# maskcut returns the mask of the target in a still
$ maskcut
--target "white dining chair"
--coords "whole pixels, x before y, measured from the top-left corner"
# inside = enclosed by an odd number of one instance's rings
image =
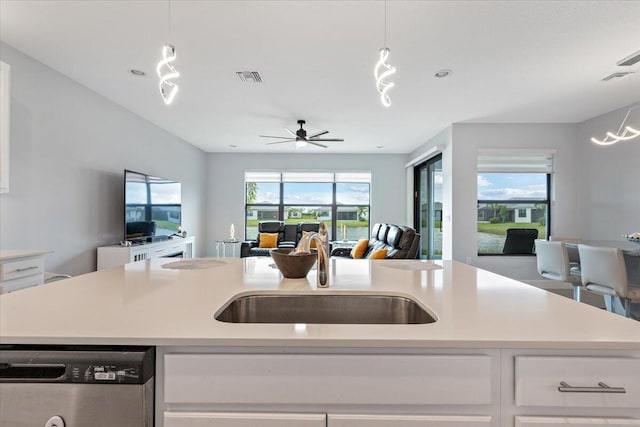
[[[573,299],[580,302],[582,282],[579,275],[571,274],[571,267],[566,244],[563,242],[553,242],[540,239],[536,239],[535,244],[537,267],[538,273],[545,278],[570,283],[573,287]]]
[[[567,247],[567,250],[572,271],[572,275],[573,274],[580,276],[580,260],[577,245],[583,242],[582,238],[578,237],[560,236],[555,235],[551,235],[549,238],[550,241],[557,241],[574,244]]]
[[[630,286],[623,254],[620,249],[616,248],[597,247],[579,244],[578,248],[581,261],[582,283],[588,291],[604,295],[607,310],[631,317],[631,303],[640,301],[640,283]],[[618,297],[622,306],[622,312],[618,311],[616,301]]]

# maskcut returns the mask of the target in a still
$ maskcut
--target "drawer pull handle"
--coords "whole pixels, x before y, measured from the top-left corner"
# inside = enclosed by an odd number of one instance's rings
[[[36,269],[39,267],[37,266],[29,266],[31,267],[19,268],[14,271],[18,272],[22,272],[31,270]]]
[[[598,387],[580,387],[572,386],[563,381],[561,381],[557,391],[561,392],[582,393],[626,393],[626,389],[623,387],[612,387],[602,382],[598,382]]]

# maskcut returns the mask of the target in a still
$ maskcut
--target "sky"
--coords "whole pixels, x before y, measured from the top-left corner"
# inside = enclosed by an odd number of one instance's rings
[[[524,199],[533,200],[547,199],[547,193],[546,174],[542,173],[478,173],[478,200],[520,200]]]

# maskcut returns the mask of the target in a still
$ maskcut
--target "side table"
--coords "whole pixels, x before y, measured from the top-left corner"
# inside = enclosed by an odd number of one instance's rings
[[[216,254],[219,259],[220,255],[220,248],[222,245],[222,257],[226,259],[226,245],[231,245],[232,251],[232,257],[236,258],[235,257],[236,247],[241,244],[241,240],[235,240],[225,239],[223,240],[216,240]]]

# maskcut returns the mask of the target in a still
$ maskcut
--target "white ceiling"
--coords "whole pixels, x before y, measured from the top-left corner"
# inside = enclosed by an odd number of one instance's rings
[[[640,100],[640,74],[606,83],[599,80],[620,69],[615,62],[640,49],[640,1],[387,1],[387,43],[391,51],[389,62],[398,68],[390,94],[393,106],[384,109],[375,90],[373,67],[384,41],[384,1],[171,1],[171,32],[169,36],[168,1],[0,1],[0,39],[183,139],[209,152],[295,152],[294,143],[269,145],[258,134],[285,135],[284,126],[296,130],[296,119],[307,119],[307,131],[330,130],[326,137],[345,138],[345,142],[332,142],[329,149],[306,147],[305,151],[333,153],[408,153],[451,123],[464,122],[579,122]],[[166,107],[158,94],[155,66],[168,37],[176,50],[180,90],[172,106]],[[236,78],[235,71],[261,71],[265,82],[259,85],[243,83]],[[446,67],[454,73],[446,79],[433,78],[435,72]],[[127,72],[130,67],[146,71],[147,77],[135,77]]]

